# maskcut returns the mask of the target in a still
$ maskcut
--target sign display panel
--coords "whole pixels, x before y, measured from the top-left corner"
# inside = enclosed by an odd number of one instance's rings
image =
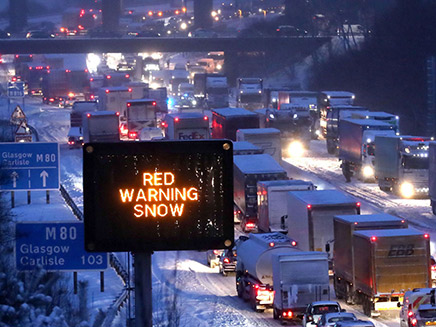
[[[123,251],[198,250],[230,247],[234,241],[233,218],[233,153],[231,141],[221,140],[209,140],[207,141],[177,141],[101,143],[92,143],[84,145],[84,204],[85,226],[85,246],[88,251]]]

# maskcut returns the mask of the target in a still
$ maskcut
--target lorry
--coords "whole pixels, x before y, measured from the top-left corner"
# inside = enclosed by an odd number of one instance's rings
[[[128,100],[125,105],[124,110],[122,110],[120,117],[120,132],[122,136],[126,136],[132,140],[139,140],[141,137],[141,131],[145,128],[153,127],[157,129],[157,107],[155,99],[135,99],[133,100]]]
[[[436,215],[436,142],[429,142],[429,149],[428,153],[429,161],[429,194],[432,211],[433,214]]]
[[[182,83],[188,83],[189,81],[189,75],[188,71],[179,69],[181,70],[175,70],[171,71],[171,77],[169,82],[170,94],[173,96],[177,96],[178,92],[179,85]]]
[[[357,117],[353,116],[353,112],[358,112],[367,113],[368,111],[366,107],[347,105],[339,105],[337,106],[323,106],[320,112],[320,126],[321,134],[326,140],[327,152],[330,154],[338,155],[339,143],[339,128],[340,124],[343,119],[352,118],[359,118],[363,119],[367,116],[362,117],[363,114]]]
[[[70,115],[70,129],[67,135],[68,143],[70,149],[79,148],[83,145],[83,141],[82,118],[84,113],[97,111],[97,101],[75,101],[72,108]]]
[[[181,113],[167,114],[165,118],[162,122],[162,126],[165,130],[165,139],[176,140],[197,140],[210,139],[210,132],[209,121],[208,117],[200,113]]]
[[[243,236],[236,242],[237,259],[236,274],[236,286],[238,297],[249,300],[252,308],[257,311],[263,311],[268,308],[273,308],[273,317],[282,321],[290,320],[294,321],[302,315],[308,304],[318,300],[326,300],[330,299],[329,292],[328,262],[326,253],[299,251],[296,241],[280,233],[264,233],[260,234],[250,234],[249,237]]]
[[[218,109],[212,109],[212,137],[215,139],[228,139],[236,141],[236,131],[239,129],[259,128],[259,120],[257,114],[248,110],[241,108],[222,108]]]
[[[406,220],[384,213],[379,213],[375,214],[355,215],[339,215],[334,217],[334,232],[335,248],[333,253],[334,269],[334,286],[337,299],[345,299],[346,303],[353,304],[357,302],[355,284],[355,269],[353,261],[353,251],[352,240],[354,231],[384,229],[392,229],[407,228],[408,224]]]
[[[239,107],[251,110],[259,109],[263,108],[263,79],[259,78],[238,78],[237,80],[236,93],[237,107]]]
[[[429,162],[428,153],[430,137],[410,136],[375,136],[375,175],[381,190],[386,191],[390,191],[404,198],[418,197],[423,198],[428,197],[429,189]]]
[[[167,88],[165,87],[161,87],[153,88],[149,87],[144,89],[144,94],[142,98],[146,98],[153,99],[156,101],[156,107],[158,114],[158,119],[162,119],[167,112],[168,114],[168,103]]]
[[[333,219],[335,215],[356,214],[360,214],[361,203],[357,201],[352,197],[337,190],[312,190],[310,191],[302,191],[288,192],[287,197],[287,217],[285,217],[283,229],[288,232],[289,236],[296,239],[300,248],[304,251],[324,251],[326,244],[332,243],[334,239],[333,223]],[[332,260],[332,254],[328,259]]]
[[[279,130],[274,128],[257,128],[253,129],[238,129],[236,133],[236,141],[247,141],[265,150],[263,152],[270,155],[280,164],[282,159],[281,135]]]
[[[310,140],[312,139],[311,134],[312,118],[309,109],[303,106],[296,106],[292,104],[283,104],[280,109],[275,109],[271,108],[254,110],[259,115],[260,123],[260,127],[270,127],[279,129],[283,140],[283,148],[287,149],[289,144],[293,142],[299,142],[301,146],[307,149],[309,148]]]
[[[90,112],[84,113],[83,122],[83,139],[84,143],[95,142],[117,142],[120,140],[119,129],[119,113],[111,111],[98,111],[94,112]]]
[[[194,94],[200,104],[207,108],[223,108],[228,107],[229,103],[229,89],[227,79],[227,77],[221,74],[197,73],[194,77]]]
[[[100,88],[98,92],[98,106],[100,111],[106,111],[121,112],[125,106],[127,101],[132,100],[132,89],[122,86],[116,86],[110,87]]]
[[[257,197],[258,209],[257,213],[258,223],[258,230],[261,232],[286,232],[283,228],[284,223],[283,220],[287,213],[287,193],[290,191],[300,191],[315,190],[316,188],[311,181],[295,180],[274,180],[272,181],[259,181],[257,184]]]
[[[233,143],[233,154],[236,155],[240,155],[259,154],[263,154],[264,150],[261,148],[249,142],[245,141],[236,141],[234,142]]]
[[[262,311],[273,306],[274,298],[274,294],[272,274],[272,255],[277,253],[284,254],[288,254],[298,252],[297,242],[283,234],[279,233],[270,233],[254,234],[252,233],[247,236],[240,236],[236,243],[237,262],[236,271],[236,289],[239,298],[249,301],[253,310]]]
[[[238,210],[239,214],[238,220],[241,222],[241,229],[245,232],[252,231],[257,229],[258,220],[257,181],[282,180],[288,179],[286,171],[268,154],[257,154],[255,155],[239,155],[234,157],[234,163],[233,167],[234,171],[234,203]]]
[[[379,159],[375,157],[374,142],[376,137],[381,136],[395,136],[396,131],[394,126],[385,122],[368,119],[342,119],[339,125],[339,153],[338,157],[341,162],[341,166],[343,174],[347,182],[350,182],[352,176],[356,176],[363,181],[368,182],[376,181],[374,173],[376,161]]]
[[[426,288],[431,285],[430,266],[430,242],[429,235],[409,227],[407,228],[364,230],[354,231],[351,238],[336,240],[334,253],[339,265],[335,262],[335,274],[346,276],[352,274],[350,278],[345,276],[347,283],[354,282],[354,293],[350,295],[355,298],[357,303],[362,304],[364,314],[371,316],[380,316],[382,312],[388,313],[399,312],[399,305],[403,299],[406,290],[412,290],[416,288]]]

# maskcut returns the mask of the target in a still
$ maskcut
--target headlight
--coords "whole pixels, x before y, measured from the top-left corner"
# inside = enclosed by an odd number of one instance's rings
[[[363,176],[366,178],[373,177],[374,175],[374,169],[370,166],[364,166],[363,169]]]
[[[298,114],[294,114],[293,116],[293,120],[294,119],[298,118]]]
[[[299,141],[292,141],[288,147],[288,153],[290,157],[299,157],[303,156],[304,152],[304,148],[302,143]]]
[[[197,103],[197,101],[196,100],[192,100],[192,105],[196,105]]]
[[[221,70],[222,69],[222,65],[221,64],[217,64],[216,68],[218,69],[216,70]]]
[[[411,183],[407,182],[403,182],[400,187],[400,191],[401,195],[405,198],[411,198],[414,194],[415,192],[414,187]]]
[[[272,113],[268,115],[270,116],[269,117],[270,119],[274,119],[275,117]]]

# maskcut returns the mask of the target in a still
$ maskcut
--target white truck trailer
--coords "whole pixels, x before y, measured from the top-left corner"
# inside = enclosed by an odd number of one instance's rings
[[[83,139],[84,143],[95,142],[117,142],[120,140],[119,129],[119,113],[111,111],[98,111],[96,112],[84,113],[83,122]]]
[[[200,113],[192,113],[187,113],[167,114],[161,126],[165,128],[165,138],[172,140],[193,140],[210,139],[210,132],[209,121],[208,117]]]
[[[100,111],[106,111],[121,112],[125,105],[127,101],[132,99],[132,93],[133,95],[132,89],[127,87],[121,86],[115,86],[109,87],[99,89],[98,96],[98,106]]]
[[[233,143],[233,154],[236,155],[242,155],[259,154],[263,154],[264,150],[261,148],[249,142],[245,141],[236,141],[234,142]]]
[[[281,134],[279,129],[273,128],[258,128],[254,129],[238,129],[236,133],[236,141],[247,141],[263,149],[265,154],[269,154],[280,164],[282,159],[281,142]]]
[[[312,182],[300,180],[275,180],[271,181],[259,181],[257,184],[258,208],[258,230],[264,232],[285,232],[284,218],[287,214],[287,193],[290,191],[301,191],[314,190],[315,188]]]

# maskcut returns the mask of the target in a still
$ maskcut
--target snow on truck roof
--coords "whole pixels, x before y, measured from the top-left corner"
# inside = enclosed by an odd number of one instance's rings
[[[371,222],[405,222],[401,218],[387,214],[383,213],[378,213],[378,214],[356,215],[340,215],[333,217],[337,220],[349,223],[358,223],[356,224]]]
[[[354,96],[354,93],[346,91],[321,91],[321,93],[322,93],[329,96],[334,97],[350,97]]]
[[[120,86],[112,86],[108,87],[102,87],[101,90],[103,90],[105,93],[107,89],[108,90],[111,92],[118,92],[116,91],[124,92],[128,92],[129,90],[129,88],[128,87]]]
[[[358,201],[354,198],[343,193],[343,192],[336,190],[316,190],[312,191],[291,191],[289,192],[291,195],[312,206],[332,205],[345,204],[351,204],[355,205]]]
[[[154,99],[148,98],[144,98],[142,99],[136,99],[126,100],[127,103],[141,103],[146,102],[157,101]]]
[[[188,113],[184,112],[185,113],[179,113],[167,114],[166,117],[169,117],[173,119],[177,118],[182,119],[197,119],[199,118],[204,119],[205,116],[201,113],[197,112]]]
[[[238,129],[238,131],[240,131],[245,134],[280,134],[280,130],[279,130],[275,128],[252,128],[250,129]]]
[[[105,116],[112,115],[119,116],[119,113],[112,111],[94,111],[92,112],[83,113],[86,115],[97,116]]]
[[[279,186],[298,185],[304,185],[311,186],[314,184],[313,183],[309,181],[297,180],[273,180],[271,181],[259,181],[258,184],[265,187],[272,186]]]
[[[261,148],[255,145],[250,142],[246,141],[234,141],[233,144],[233,149],[234,151],[249,150],[261,150]]]
[[[384,229],[372,230],[358,231],[354,232],[354,235],[360,236],[369,239],[372,237],[383,238],[383,237],[412,236],[421,236],[425,237],[426,234],[428,238],[428,234],[423,233],[413,228],[409,227],[410,228],[394,229]]]
[[[251,155],[242,155],[234,156],[234,164],[244,173],[254,174],[273,173],[287,173],[277,162],[271,155],[265,154],[253,154]]]
[[[241,108],[232,108],[228,107],[230,108],[225,108],[213,109],[212,112],[222,116],[253,116],[257,117],[257,114],[248,110]]]
[[[250,233],[248,238],[259,243],[264,244],[268,244],[272,242],[275,243],[289,243],[293,241],[295,241],[294,240],[284,234],[276,232],[274,233]]]
[[[358,125],[363,125],[375,127],[389,127],[393,128],[393,125],[390,124],[379,120],[369,119],[344,119],[341,121],[345,121]]]

